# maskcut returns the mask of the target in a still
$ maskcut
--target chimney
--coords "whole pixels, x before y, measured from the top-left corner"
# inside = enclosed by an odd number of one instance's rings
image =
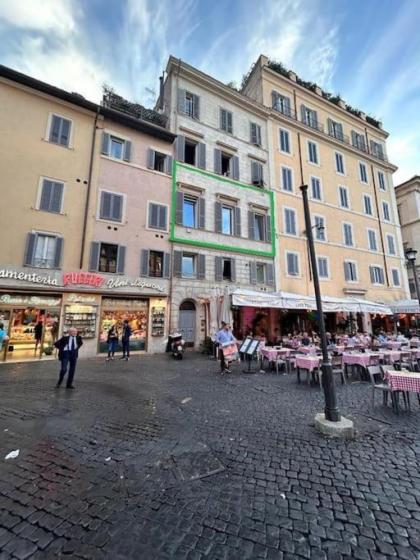
[[[159,96],[159,104],[158,109],[163,110],[164,102],[163,98],[164,92],[164,75],[162,72],[162,74],[159,78],[160,83]]]

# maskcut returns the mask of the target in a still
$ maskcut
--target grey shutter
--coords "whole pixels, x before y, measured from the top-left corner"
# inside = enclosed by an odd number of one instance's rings
[[[231,261],[231,280],[232,282],[236,282],[236,263],[234,258],[232,258]]]
[[[56,243],[54,259],[54,268],[60,268],[63,245],[63,238],[59,237],[56,238]]]
[[[185,160],[185,136],[180,135],[176,137],[175,144],[175,155],[176,159],[180,162],[184,162]]]
[[[221,130],[227,130],[227,114],[226,110],[222,109],[220,109],[220,126]]]
[[[215,230],[218,234],[222,232],[222,204],[216,200],[215,205]]]
[[[252,284],[256,284],[257,282],[257,278],[256,263],[252,261],[251,260],[249,264],[250,272],[250,283]]]
[[[184,197],[184,193],[180,191],[176,191],[176,216],[175,223],[179,225],[183,225],[183,209]]]
[[[341,123],[336,123],[336,136],[339,140],[343,141],[344,140],[343,127]]]
[[[235,207],[235,220],[234,224],[235,234],[236,237],[241,237],[241,211],[240,207]]]
[[[198,200],[198,209],[199,213],[198,220],[198,228],[201,229],[205,229],[205,198],[201,197]]]
[[[232,134],[233,132],[233,114],[230,112],[228,112],[227,115],[227,122],[228,132]]]
[[[37,234],[33,233],[28,233],[25,252],[24,261],[24,265],[27,266],[32,266],[35,252],[35,250]]]
[[[60,135],[59,142],[61,145],[68,146],[69,142],[70,134],[70,121],[66,119],[61,119],[61,131]]]
[[[223,279],[223,261],[222,257],[216,256],[215,259],[215,281],[222,281]]]
[[[306,112],[306,107],[303,105],[301,105],[301,121],[305,124],[309,124],[307,123]]]
[[[250,142],[253,144],[257,144],[257,128],[255,123],[251,122],[250,125]]]
[[[92,242],[91,245],[90,257],[89,262],[89,270],[92,271],[98,271],[99,266],[100,244],[97,242]]]
[[[158,204],[150,203],[149,208],[149,222],[148,226],[151,228],[158,228],[159,226],[159,208]]]
[[[232,176],[233,179],[238,181],[239,179],[239,158],[238,156],[234,156],[231,158]]]
[[[283,102],[284,108],[283,113],[288,116],[291,117],[291,109],[290,98],[286,97],[284,97],[284,101]]]
[[[128,162],[131,161],[131,142],[126,140],[124,143],[124,150],[123,159]]]
[[[140,276],[144,277],[148,277],[149,273],[149,250],[147,250],[143,249],[142,251],[141,249],[140,264]]]
[[[154,169],[155,165],[155,150],[151,149],[148,149],[147,160],[147,167],[150,169]]]
[[[249,239],[254,240],[255,238],[254,216],[254,214],[252,211],[248,211],[248,235]]]
[[[111,218],[116,221],[121,221],[122,219],[122,196],[118,195],[112,195]]]
[[[200,99],[198,95],[194,94],[193,95],[193,118],[199,120],[200,110]]]
[[[197,157],[197,166],[202,169],[206,169],[206,145],[203,143],[198,143],[196,148],[197,152],[196,151]]]
[[[374,270],[372,266],[368,267],[370,268],[370,279],[372,284],[375,283]]]
[[[274,285],[274,269],[273,264],[269,263],[267,263],[266,266],[266,272],[267,274],[266,279],[266,283],[270,285]]]
[[[161,206],[158,206],[159,211],[158,215],[159,215],[158,221],[158,225],[159,229],[164,230],[168,229],[167,228],[167,207],[163,205],[159,205]]]
[[[104,132],[103,131],[102,138],[102,146],[101,153],[105,155],[109,155],[110,143],[110,136],[108,133]]]
[[[51,196],[53,188],[53,184],[51,181],[47,180],[43,180],[41,196],[39,207],[42,210],[50,211],[50,204]]]
[[[352,130],[351,133],[352,145],[356,147],[357,147],[357,141],[356,132]]]
[[[181,277],[182,275],[182,251],[174,251],[173,254],[173,276],[177,277]]]
[[[260,146],[262,145],[261,134],[261,127],[260,125],[256,125],[256,127],[257,145]]]
[[[170,254],[168,253],[164,253],[163,256],[163,278],[169,278],[170,276]]]
[[[206,274],[205,267],[205,259],[206,259],[205,255],[201,254],[200,253],[197,257],[198,262],[197,273],[197,278],[200,279],[205,279],[205,272]]]
[[[217,149],[214,149],[214,172],[218,174],[222,174],[222,154],[221,150]]]
[[[50,209],[53,212],[60,213],[62,205],[63,185],[62,183],[56,183],[58,182],[54,183],[53,184],[53,189],[51,198]]]
[[[61,119],[55,115],[53,115],[50,128],[50,132],[49,141],[52,142],[57,143],[59,142],[59,138],[60,128]]]
[[[253,184],[257,182],[258,181],[258,177],[257,162],[253,161],[251,161],[251,181]]]
[[[273,91],[272,92],[272,108],[278,110],[278,100],[279,96],[277,92]]]
[[[311,116],[312,114],[312,125],[314,128],[318,128],[318,122],[317,113],[316,111],[312,111]]]
[[[328,132],[330,136],[334,136],[334,131],[333,122],[329,117],[327,120],[328,130]]]
[[[186,111],[185,107],[186,91],[185,89],[178,89],[178,112],[185,113]]]
[[[109,219],[111,216],[111,199],[112,195],[110,193],[102,191],[101,195],[100,212],[100,218],[105,219]]]
[[[172,175],[173,160],[172,156],[167,155],[165,158],[164,163],[164,172],[170,175]]]
[[[124,246],[119,245],[118,247],[117,262],[117,270],[116,268],[117,273],[122,274],[124,273],[125,265],[125,259],[126,247]]]
[[[271,242],[271,218],[268,214],[267,216],[265,216],[265,226],[266,239],[264,239],[268,242]]]

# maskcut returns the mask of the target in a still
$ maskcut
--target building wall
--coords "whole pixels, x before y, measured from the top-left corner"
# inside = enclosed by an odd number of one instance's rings
[[[417,271],[419,277],[420,257],[420,177],[416,176],[407,182],[396,187],[396,199],[401,226],[401,231],[402,241],[405,249],[412,248],[417,250],[417,256],[415,264]],[[412,268],[410,266],[407,270],[410,283],[411,296],[415,298],[417,297],[415,292]]]

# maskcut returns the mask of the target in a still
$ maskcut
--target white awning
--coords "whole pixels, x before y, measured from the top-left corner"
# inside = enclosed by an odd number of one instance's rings
[[[391,306],[392,311],[397,314],[407,313],[410,314],[420,314],[420,306],[418,300],[408,299],[406,300],[402,300],[394,302]]]
[[[294,310],[316,310],[316,302],[314,296],[304,296],[297,294],[285,292],[259,292],[248,290],[237,290],[232,293],[232,305],[243,306],[287,309]],[[388,307],[379,303],[357,298],[336,298],[328,296],[323,296],[322,300],[324,312],[337,312],[341,311],[354,313],[358,312],[375,313],[392,315],[393,311]]]

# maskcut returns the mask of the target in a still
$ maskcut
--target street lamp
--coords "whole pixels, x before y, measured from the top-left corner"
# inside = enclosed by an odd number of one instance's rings
[[[418,279],[416,272],[415,262],[416,260],[417,250],[413,249],[414,248],[410,248],[406,250],[405,255],[408,262],[412,267],[417,298],[420,304],[420,293]]]
[[[332,366],[328,354],[327,343],[319,280],[318,269],[314,243],[310,212],[308,198],[308,185],[302,185],[301,188],[304,208],[305,222],[305,226],[308,243],[311,262],[315,295],[319,321],[322,356],[322,383],[325,399],[325,419],[332,422],[339,422],[341,418],[337,405],[334,380]]]

